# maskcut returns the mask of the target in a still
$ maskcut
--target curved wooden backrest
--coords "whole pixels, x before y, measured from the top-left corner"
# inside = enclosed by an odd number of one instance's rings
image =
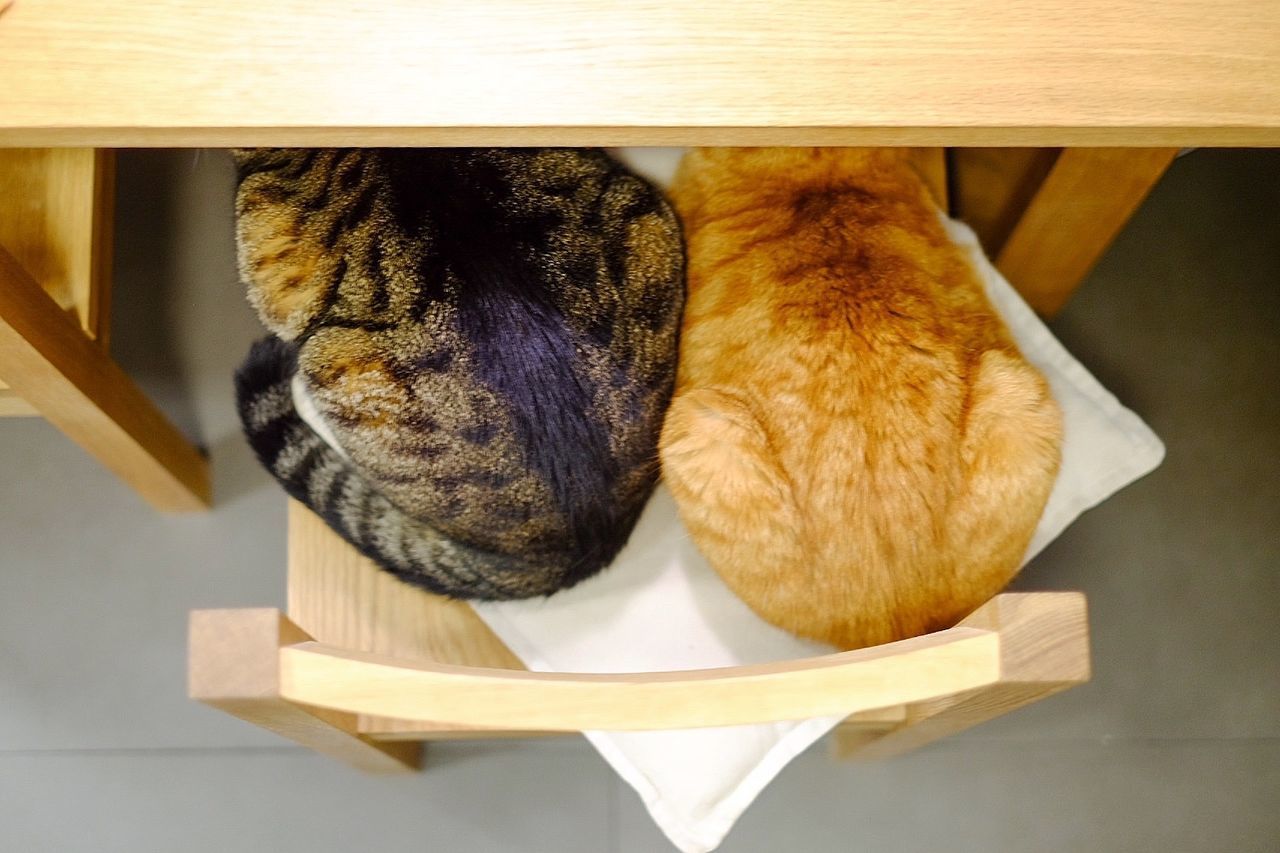
[[[1090,667],[1085,599],[1079,593],[1008,593],[997,596],[952,629],[884,646],[808,659],[723,669],[649,673],[587,674],[545,673],[408,660],[320,644],[276,609],[208,610],[191,613],[189,695],[312,748],[375,772],[399,771],[416,766],[418,741],[446,733],[485,737],[511,732],[676,729],[841,715],[855,731],[841,741],[841,751],[869,758],[895,754],[963,729],[1088,679]],[[397,718],[408,719],[410,728],[386,732],[369,722]]]
[[[838,715],[950,695],[996,683],[1001,673],[1000,636],[995,631],[958,627],[930,635],[872,648],[820,657],[745,667],[653,673],[599,674],[540,673],[411,662],[309,642],[286,646],[280,649],[280,695],[289,701],[347,712],[486,727],[551,731],[671,729],[731,725]]]

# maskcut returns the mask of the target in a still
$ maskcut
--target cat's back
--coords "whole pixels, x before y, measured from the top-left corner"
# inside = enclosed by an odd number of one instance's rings
[[[653,482],[651,455],[673,379],[679,313],[683,300],[683,258],[678,227],[661,194],[597,149],[334,149],[245,152],[237,203],[241,267],[258,311],[276,333],[299,344],[298,366],[304,385],[343,448],[380,491],[411,515],[467,541],[505,552],[608,551],[614,543],[595,540],[626,533],[625,519]]]
[[[850,647],[904,637],[952,622],[1008,582],[1045,502],[1058,464],[1060,418],[1043,378],[1022,359],[964,256],[948,239],[926,187],[895,152],[751,149],[703,151],[688,160],[672,192],[689,237],[689,288],[677,397],[664,437],[664,458],[685,518],[704,552],[740,595],[773,621],[800,633]],[[717,476],[724,494],[698,488],[710,476]],[[699,458],[716,460],[701,472]]]
[[[811,465],[812,457],[830,451],[829,468],[863,466],[880,456],[933,459],[956,443],[975,362],[987,350],[1021,360],[962,253],[948,239],[924,183],[897,160],[870,165],[829,162],[806,163],[796,151],[779,153],[777,169],[749,161],[765,154],[744,151],[740,173],[723,164],[692,162],[674,194],[684,216],[690,247],[690,286],[680,384],[739,388],[778,405],[766,406],[762,418],[773,423],[779,454],[796,453],[795,466]]]

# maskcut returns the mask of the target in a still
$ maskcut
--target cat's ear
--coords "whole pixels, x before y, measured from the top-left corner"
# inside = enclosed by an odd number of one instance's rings
[[[237,221],[238,252],[241,277],[248,287],[249,300],[266,326],[283,340],[292,340],[306,328],[323,305],[329,282],[333,275],[332,263],[318,247],[300,235],[301,229],[295,220],[295,212],[283,206],[264,205],[241,213]]]
[[[269,152],[274,149],[260,148],[230,148],[228,151],[237,169],[242,175],[257,161],[261,159]]]
[[[995,471],[1006,471],[1013,476],[1030,469],[1056,468],[1063,430],[1061,412],[1043,376],[1016,354],[994,349],[983,353],[971,375],[970,404],[965,422],[961,450],[965,464],[993,476]]]
[[[668,191],[668,195],[687,230],[699,220],[707,192],[707,180],[706,167],[707,149],[694,149],[688,151],[680,161],[674,178]]]
[[[777,531],[796,530],[797,509],[791,487],[771,448],[766,431],[745,399],[737,394],[711,389],[690,389],[677,394],[667,413],[660,441],[660,454],[664,479],[682,507],[705,516],[708,522],[721,521],[756,529],[754,534],[746,530],[723,530],[723,535],[734,542],[760,539],[759,547],[769,551],[780,548],[788,553],[772,555],[777,559],[795,557],[796,540]]]
[[[964,480],[963,492],[951,521],[951,539],[958,552],[968,554],[975,563],[1016,566],[1052,488],[1060,463],[1063,428],[1061,411],[1042,375],[1015,354],[991,349],[982,355],[971,379],[970,402],[960,446]],[[1011,532],[1016,532],[1017,541],[1010,541]]]

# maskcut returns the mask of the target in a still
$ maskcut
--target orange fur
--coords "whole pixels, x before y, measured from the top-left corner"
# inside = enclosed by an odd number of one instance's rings
[[[852,149],[706,149],[686,156],[672,193],[688,239],[688,292],[676,394],[660,442],[664,475],[697,546],[735,592],[765,619],[796,634],[850,648],[879,644],[951,626],[1000,590],[1015,574],[1054,482],[1060,460],[1061,416],[1044,379],[1024,361],[961,252],[948,240],[926,189],[901,151]]]

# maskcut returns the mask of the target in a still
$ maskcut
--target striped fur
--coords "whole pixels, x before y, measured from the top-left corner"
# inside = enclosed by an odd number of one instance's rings
[[[272,336],[257,342],[236,376],[238,412],[254,452],[290,496],[307,505],[364,555],[402,579],[439,594],[456,595],[462,589],[474,598],[509,599],[549,594],[557,590],[559,573],[532,567],[513,557],[473,548],[444,536],[429,525],[408,516],[371,486],[345,458],[331,447],[298,415],[290,386],[296,369],[296,354],[293,346]]]
[[[241,269],[252,303],[275,336],[257,345],[237,378],[241,417],[254,451],[289,493],[317,511],[338,533],[386,569],[434,592],[462,598],[503,599],[550,594],[597,572],[621,549],[657,477],[656,442],[672,387],[683,289],[683,252],[677,221],[658,192],[600,151],[571,149],[353,150],[256,149],[238,152],[237,227]],[[330,449],[296,413],[289,390],[295,372],[344,454]]]

